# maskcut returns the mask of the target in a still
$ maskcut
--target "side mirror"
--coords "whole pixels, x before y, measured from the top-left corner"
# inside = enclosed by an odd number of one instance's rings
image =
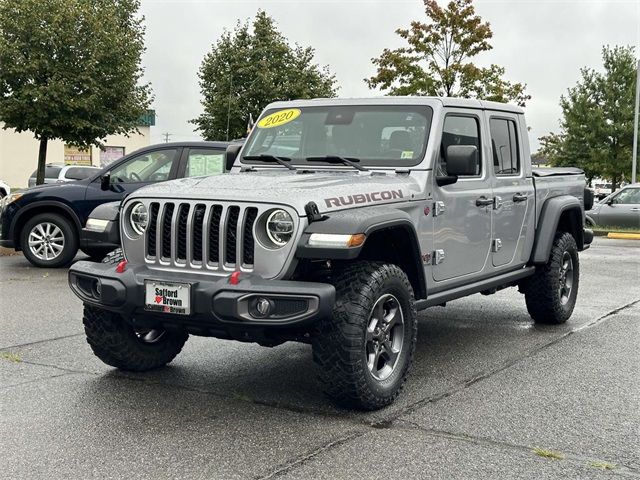
[[[475,145],[450,145],[446,151],[446,166],[448,175],[453,176],[473,176],[478,174],[478,166],[479,162],[478,149]]]
[[[101,189],[105,191],[109,189],[111,184],[110,177],[110,173],[106,173],[100,177],[100,181]]]
[[[228,146],[226,150],[225,159],[225,172],[229,172],[233,166],[236,159],[242,147],[243,146],[238,144],[234,144]]]

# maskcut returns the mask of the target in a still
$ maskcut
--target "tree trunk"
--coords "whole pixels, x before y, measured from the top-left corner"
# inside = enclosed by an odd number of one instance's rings
[[[41,136],[40,140],[38,160],[38,164],[36,178],[36,185],[44,184],[46,158],[48,138],[45,136]]]

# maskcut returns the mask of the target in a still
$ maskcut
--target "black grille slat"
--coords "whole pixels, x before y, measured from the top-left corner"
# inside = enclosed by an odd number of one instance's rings
[[[222,213],[222,206],[216,205],[211,208],[211,214],[209,224],[209,262],[214,263],[219,263],[219,247],[220,245],[219,240],[220,224]]]
[[[237,260],[236,247],[237,249],[237,226],[240,210],[239,206],[231,206],[228,210],[226,225],[225,246],[225,264],[236,264]]]
[[[187,253],[187,224],[190,207],[188,204],[181,204],[179,208],[177,222],[177,240],[176,259],[182,261],[186,261]]]
[[[147,233],[147,255],[151,257],[155,257],[157,253],[156,246],[157,225],[158,221],[159,205],[160,204],[153,202],[150,207],[150,212],[149,225]]]
[[[192,260],[195,262],[201,262],[203,258],[203,227],[206,209],[205,205],[199,204],[195,206],[193,221],[193,243]]]
[[[246,211],[243,232],[243,263],[246,265],[254,265],[254,243],[253,228],[257,215],[258,210],[254,207],[249,207]]]
[[[156,263],[161,266],[190,267],[194,269],[213,270],[224,272],[240,268],[253,269],[255,262],[255,247],[256,239],[253,232],[261,210],[253,206],[214,204],[208,202],[186,201],[179,202],[171,201],[153,201],[148,204],[149,212],[149,223],[145,236],[146,259],[148,263]]]
[[[167,259],[171,258],[171,247],[172,225],[172,219],[174,211],[174,203],[166,203],[164,210],[162,226],[162,244],[161,249],[162,253],[162,257]]]

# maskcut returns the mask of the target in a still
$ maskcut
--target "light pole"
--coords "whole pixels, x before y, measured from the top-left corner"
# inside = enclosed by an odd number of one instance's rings
[[[632,164],[632,174],[631,183],[636,183],[637,164],[638,142],[638,126],[639,120],[640,98],[640,61],[639,59],[637,68],[636,91],[635,101],[634,120],[634,134],[633,141]]]

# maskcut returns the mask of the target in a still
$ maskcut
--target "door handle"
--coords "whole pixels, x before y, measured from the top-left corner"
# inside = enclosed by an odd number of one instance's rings
[[[494,199],[492,198],[487,198],[484,196],[482,196],[477,199],[476,200],[475,204],[479,207],[489,206],[494,204]]]
[[[640,208],[636,207],[634,207],[629,210],[633,211],[640,211]]]
[[[523,202],[527,201],[527,195],[525,194],[516,193],[513,197],[513,201],[516,202]]]

